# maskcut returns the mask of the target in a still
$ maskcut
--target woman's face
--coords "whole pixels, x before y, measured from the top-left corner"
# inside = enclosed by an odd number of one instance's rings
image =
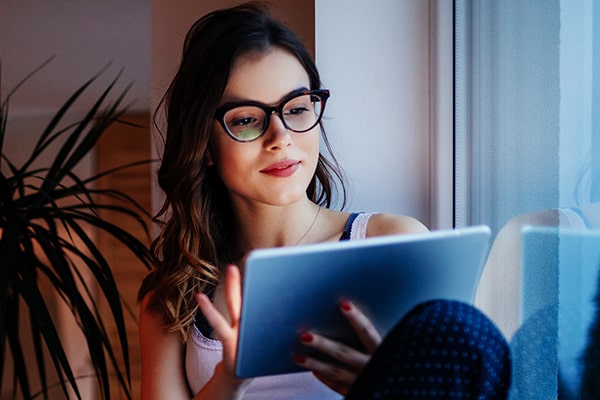
[[[211,141],[211,158],[224,183],[229,190],[234,202],[260,203],[274,205],[283,205],[290,204],[306,197],[306,189],[315,172],[319,153],[319,125],[305,133],[296,133],[286,129],[278,115],[274,113],[270,117],[268,129],[260,138],[250,142],[240,142],[233,140],[216,120]],[[290,53],[280,48],[274,47],[265,52],[256,52],[246,53],[239,57],[233,68],[220,105],[232,102],[254,101],[270,106],[277,106],[289,94],[299,89],[310,89],[309,78],[301,63]]]

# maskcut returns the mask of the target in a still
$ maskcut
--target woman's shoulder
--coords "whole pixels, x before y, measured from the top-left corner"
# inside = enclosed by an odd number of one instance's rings
[[[418,233],[423,233],[428,232],[428,228],[424,224],[414,217],[384,213],[375,213],[370,216],[367,228],[367,237],[383,236],[388,235]]]
[[[140,298],[139,311],[138,317],[140,338],[144,340],[144,344],[151,346],[158,343],[165,344],[169,344],[175,348],[179,348],[184,344],[184,339],[179,331],[173,331],[166,328],[164,315],[161,312],[152,302],[153,291]]]
[[[140,319],[145,318],[151,320],[155,323],[161,320],[161,315],[153,301],[154,290],[152,290],[142,295],[138,298],[139,306]]]

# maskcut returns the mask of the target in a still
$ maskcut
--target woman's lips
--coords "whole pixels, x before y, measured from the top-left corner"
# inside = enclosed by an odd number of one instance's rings
[[[259,172],[272,176],[277,177],[287,177],[292,175],[298,168],[300,164],[300,161],[292,160],[285,160],[272,164]]]

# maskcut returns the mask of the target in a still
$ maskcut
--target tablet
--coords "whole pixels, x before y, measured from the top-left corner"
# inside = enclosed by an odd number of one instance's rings
[[[442,230],[426,233],[377,237],[356,241],[343,241],[291,247],[253,250],[248,256],[244,272],[243,295],[236,363],[236,376],[245,378],[303,371],[292,361],[295,353],[316,355],[298,341],[300,333],[309,330],[355,346],[359,343],[352,329],[342,315],[339,307],[342,300],[350,300],[370,317],[376,328],[384,335],[409,311],[419,303],[434,299],[450,299],[472,303],[489,247],[491,233],[487,226],[479,226],[450,230]]]

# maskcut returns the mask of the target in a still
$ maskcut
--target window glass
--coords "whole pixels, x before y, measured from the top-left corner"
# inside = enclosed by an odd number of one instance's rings
[[[492,317],[510,341],[514,359],[512,399],[600,398],[600,327],[598,322],[600,277],[600,2],[592,0],[455,0],[455,220],[457,226],[485,224],[492,228],[494,240],[477,295],[477,305]]]

